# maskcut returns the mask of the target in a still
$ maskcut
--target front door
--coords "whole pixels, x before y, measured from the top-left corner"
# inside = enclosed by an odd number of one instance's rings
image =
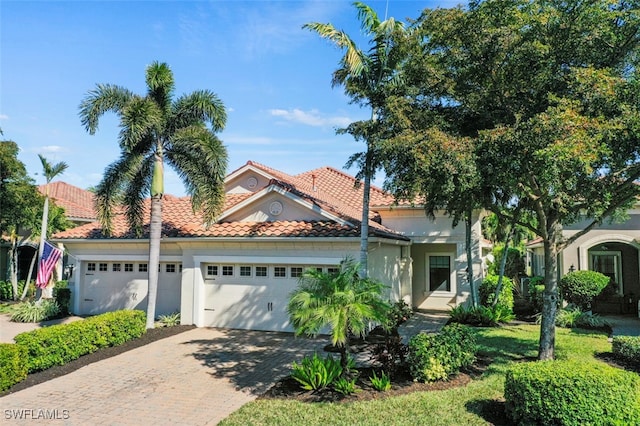
[[[597,251],[593,252],[590,252],[589,263],[590,270],[599,272],[609,277],[611,281],[615,283],[617,287],[617,291],[619,294],[623,294],[622,272],[621,257],[621,253],[616,251]]]

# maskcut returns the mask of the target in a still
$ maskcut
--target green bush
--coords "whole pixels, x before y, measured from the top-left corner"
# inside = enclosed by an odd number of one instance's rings
[[[428,382],[447,379],[451,375],[457,373],[461,368],[471,365],[475,360],[475,354],[477,350],[475,339],[472,334],[470,328],[459,324],[454,323],[445,326],[441,332],[436,334],[430,334],[420,333],[409,340],[409,350],[408,361],[412,377],[417,381]]]
[[[559,287],[562,298],[568,302],[573,304],[585,310],[590,310],[593,299],[600,294],[605,287],[610,283],[610,278],[598,272],[583,270],[568,273],[561,278],[559,282]]]
[[[316,352],[312,357],[304,357],[299,364],[295,362],[292,365],[292,376],[301,386],[304,390],[316,390],[326,388],[335,382],[342,374],[343,370],[340,364],[340,360],[334,360],[330,355],[323,359],[319,357]]]
[[[530,278],[528,286],[528,292],[529,298],[533,306],[534,311],[537,313],[542,312],[543,306],[543,295],[545,287],[544,281],[544,277],[539,276],[535,276]]]
[[[573,307],[575,308],[561,309],[557,311],[555,322],[556,326],[567,328],[597,328],[607,326],[608,322],[597,314],[583,311],[577,307]],[[540,325],[541,319],[541,315],[538,315],[535,322]]]
[[[385,324],[386,328],[396,328],[409,319],[413,315],[413,311],[411,307],[404,300],[400,300],[390,305],[391,306],[388,313],[387,323]]]
[[[28,368],[30,373],[46,369],[56,365],[62,365],[83,355],[94,352],[102,347],[117,346],[129,340],[140,337],[146,330],[146,315],[144,311],[135,311],[125,310],[107,313],[71,323],[55,325],[20,334],[15,337],[16,344],[25,347],[28,353]]]
[[[372,376],[370,378],[371,383],[373,388],[378,391],[383,392],[388,391],[391,387],[391,381],[389,376],[383,370],[379,378],[374,371]]]
[[[499,277],[496,275],[488,275],[482,282],[479,287],[480,305],[489,307],[493,306],[494,299]],[[498,298],[498,301],[496,305],[501,305],[512,310],[514,302],[513,293],[513,281],[509,278],[505,276],[502,281],[502,288]]]
[[[0,281],[0,300],[13,300],[13,289],[12,285],[10,281]],[[20,280],[22,281],[18,281],[18,298],[22,296],[25,284],[26,284],[24,280]],[[27,293],[27,297],[32,297],[35,293],[35,287],[33,281],[29,284],[29,289]]]
[[[27,352],[25,348],[15,344],[0,343],[0,392],[8,389],[15,384],[25,379],[28,373],[27,358]]]
[[[506,372],[505,389],[505,410],[508,418],[518,425],[608,425],[636,424],[640,416],[640,377],[633,373],[609,366],[603,363],[568,361],[547,361],[543,362],[520,363],[513,366]]]
[[[71,291],[69,288],[65,287],[58,288],[56,284],[53,290],[53,294],[56,301],[60,308],[60,316],[67,316],[69,313],[69,309],[71,298]]]
[[[482,327],[493,327],[499,324],[511,321],[514,317],[512,310],[502,305],[498,305],[494,307],[487,307],[483,306],[473,307],[467,307],[463,305],[456,306],[449,313],[451,318],[451,322]]]
[[[505,276],[514,278],[524,274],[525,270],[525,263],[524,258],[525,252],[524,247],[516,248],[518,247],[509,247],[507,251],[507,260],[505,266]],[[504,251],[504,243],[499,243],[494,246],[492,251],[495,261],[488,264],[488,273],[492,275],[498,275]]]
[[[15,322],[30,323],[45,321],[49,319],[57,317],[60,313],[60,307],[55,300],[51,299],[40,299],[42,300],[30,302],[24,302],[17,305],[11,317],[11,321]]]
[[[612,347],[613,353],[627,361],[635,364],[640,367],[640,337],[636,336],[617,336],[613,338]]]

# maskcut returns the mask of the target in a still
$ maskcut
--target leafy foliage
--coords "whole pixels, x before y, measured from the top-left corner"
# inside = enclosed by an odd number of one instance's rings
[[[608,325],[608,322],[597,314],[594,314],[589,311],[584,311],[578,307],[563,309],[559,310],[556,316],[556,326],[567,328],[572,328],[576,327],[581,328],[599,328]],[[536,323],[540,323],[540,315],[538,315],[536,319]]]
[[[59,315],[61,310],[60,307],[56,301],[52,299],[42,299],[38,301],[29,301],[21,303],[16,307],[11,317],[11,321],[27,323],[32,323],[44,321],[55,317]]]
[[[14,344],[0,343],[0,392],[10,388],[10,387],[26,378],[28,373],[27,358],[27,352],[24,347]]]
[[[0,281],[0,300],[14,300],[13,289],[12,285],[10,281]],[[27,283],[23,280],[19,280],[17,286],[18,294],[22,294],[24,287]],[[30,282],[30,288],[27,293],[29,297],[35,293],[35,288],[33,282]]]
[[[495,327],[501,323],[505,323],[513,320],[514,316],[512,310],[502,305],[497,305],[494,307],[481,306],[475,307],[470,307],[463,305],[459,305],[459,306],[452,308],[449,314],[452,322],[456,323],[482,327]]]
[[[391,375],[394,375],[400,367],[404,365],[409,350],[407,345],[402,343],[400,336],[389,336],[384,343],[378,344],[372,349],[371,360],[380,364],[385,372],[387,372]]]
[[[488,275],[483,281],[479,287],[480,303],[483,306],[490,307],[494,305],[495,294],[499,277],[496,275]],[[501,306],[511,311],[514,303],[513,292],[514,285],[512,280],[506,276],[504,276],[502,282],[502,288],[497,301],[496,306]]]
[[[59,315],[64,316],[69,315],[69,308],[71,300],[71,290],[67,287],[61,287],[60,289],[56,283],[53,293],[54,298],[60,309]]]
[[[386,320],[389,309],[388,303],[383,300],[382,296],[384,285],[371,279],[362,279],[359,275],[359,266],[350,259],[345,259],[342,264],[340,272],[336,274],[330,274],[312,269],[306,270],[300,279],[298,288],[291,294],[287,309],[296,335],[305,335],[316,336],[326,327],[330,328],[332,344],[339,348],[341,355],[341,362],[344,369],[347,365],[348,357],[348,340],[350,334],[363,337],[369,327],[370,322],[382,323]]]
[[[634,424],[640,416],[640,378],[635,374],[600,363],[571,361],[549,361],[541,362],[515,364],[506,374],[505,386],[506,414],[516,424],[540,424],[577,425],[591,424],[595,425]]]
[[[386,326],[389,328],[396,328],[408,320],[414,313],[412,308],[403,300],[399,300],[391,305],[388,314],[386,322]]]
[[[613,353],[627,361],[633,363],[640,368],[640,336],[613,336],[612,349]]]
[[[304,357],[299,364],[295,362],[292,365],[292,376],[301,386],[304,390],[316,390],[323,389],[335,383],[338,378],[342,375],[343,369],[339,361],[333,359],[330,355],[323,359],[316,353],[311,357]]]
[[[373,388],[379,391],[383,392],[388,391],[391,387],[391,381],[389,376],[383,371],[379,377],[377,376],[375,370],[370,378]]]
[[[514,280],[518,278],[519,276],[524,275],[525,269],[524,254],[524,244],[516,247],[508,247],[504,275]],[[499,275],[499,271],[502,258],[504,255],[504,243],[498,243],[493,248],[492,253],[494,257],[494,261],[488,264],[488,274],[493,275]]]
[[[181,316],[179,311],[174,313],[165,315],[160,315],[158,319],[158,321],[162,327],[170,327],[180,325],[181,320]]]
[[[445,380],[451,375],[457,372],[462,368],[471,365],[475,360],[475,354],[477,350],[475,339],[469,328],[455,323],[445,326],[441,332],[436,334],[429,334],[421,333],[411,338],[409,345],[409,356],[408,360],[412,376],[416,380],[426,382]]]
[[[542,312],[543,306],[543,293],[545,289],[544,277],[539,276],[535,276],[530,278],[528,286],[528,294],[533,306],[534,311],[537,313]]]
[[[568,302],[574,304],[582,309],[586,310],[590,309],[593,299],[601,293],[604,288],[610,283],[610,278],[596,271],[582,270],[568,273],[561,278],[559,284],[562,297]]]
[[[75,322],[55,325],[19,334],[14,339],[16,344],[26,348],[29,373],[44,370],[55,365],[62,365],[83,355],[94,352],[100,348],[120,345],[127,341],[141,336],[146,332],[144,311],[124,310],[106,313]]]
[[[333,388],[339,393],[345,395],[349,395],[353,394],[357,391],[356,382],[356,378],[339,377],[333,384]]]

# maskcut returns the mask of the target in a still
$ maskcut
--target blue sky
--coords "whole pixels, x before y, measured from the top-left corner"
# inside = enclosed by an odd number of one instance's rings
[[[140,94],[145,94],[144,74],[146,66],[155,60],[168,63],[174,72],[177,95],[200,89],[209,89],[217,93],[228,109],[227,127],[218,135],[228,148],[230,173],[250,159],[292,174],[326,165],[341,169],[351,154],[361,151],[364,146],[347,135],[335,136],[335,128],[369,116],[369,111],[350,104],[341,87],[331,88],[331,75],[343,53],[301,26],[309,22],[328,22],[345,31],[365,48],[354,7],[347,1],[24,1],[1,0],[0,5],[0,125],[4,139],[16,141],[21,149],[19,157],[38,184],[44,183],[37,154],[42,154],[52,162],[64,161],[70,166],[60,179],[83,188],[98,184],[105,167],[119,157],[117,118],[113,115],[105,115],[95,136],[89,135],[80,124],[77,107],[87,92],[99,83],[117,84]],[[446,0],[412,1],[388,0],[388,15],[400,20],[417,17],[425,7],[452,6],[459,2]],[[166,192],[180,196],[185,192],[175,173],[167,172]],[[384,20],[387,1],[367,1]]]

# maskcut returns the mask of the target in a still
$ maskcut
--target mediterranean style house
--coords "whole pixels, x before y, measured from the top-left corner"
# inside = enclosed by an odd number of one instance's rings
[[[296,175],[290,175],[255,162],[250,161],[225,177],[226,198],[223,210],[216,222],[207,226],[192,209],[189,198],[166,195],[163,199],[163,225],[157,305],[157,314],[180,312],[182,324],[262,330],[291,331],[286,308],[289,294],[296,288],[299,277],[307,267],[330,272],[337,269],[344,258],[359,259],[362,190],[353,177],[329,166]],[[465,231],[462,225],[454,228],[447,215],[438,215],[434,221],[428,220],[421,206],[396,205],[392,196],[373,186],[371,193],[371,212],[369,216],[369,275],[388,285],[388,297],[392,302],[402,299],[415,308],[447,310],[466,301],[470,287],[466,277]],[[146,309],[148,236],[138,239],[130,233],[123,215],[115,215],[113,235],[106,238],[96,221],[54,235],[50,240],[65,246],[67,253],[74,314],[87,315],[125,308]],[[482,280],[483,249],[488,245],[481,237],[481,219],[479,211],[472,220],[474,278]]]
[[[629,218],[623,222],[606,222],[580,237],[563,251],[559,260],[559,275],[562,276],[569,272],[577,270],[591,270],[603,273],[611,279],[610,289],[596,299],[593,307],[595,312],[602,313],[634,314],[638,313],[638,302],[640,298],[640,202],[627,212]],[[532,275],[544,276],[544,259],[542,241],[536,240],[528,245],[530,263]],[[566,237],[573,235],[585,227],[588,223],[585,221],[566,226],[563,232]]]

